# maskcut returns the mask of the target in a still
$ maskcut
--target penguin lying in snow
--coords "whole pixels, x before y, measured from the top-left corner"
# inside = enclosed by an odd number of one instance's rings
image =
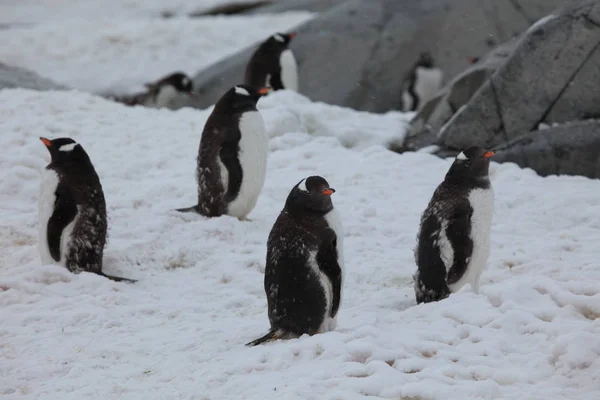
[[[475,293],[479,293],[479,280],[490,253],[490,232],[494,206],[494,196],[488,174],[490,159],[495,152],[476,147],[470,147],[459,154],[447,173],[443,182],[437,187],[429,204],[422,215],[417,247],[415,249],[415,260],[418,268],[414,276],[414,286],[417,303],[437,301],[448,297],[450,293],[456,292],[468,282]]]
[[[333,205],[330,196],[335,192],[324,178],[312,175],[295,185],[288,196],[284,208],[277,219],[268,237],[266,266],[264,284],[268,305],[268,313],[271,329],[266,335],[247,344],[253,346],[269,341],[284,338],[298,337],[304,334],[314,335],[335,329],[337,316],[341,301],[344,265],[343,258],[343,235],[341,221]]]
[[[110,96],[109,98],[113,100],[129,106],[140,105],[152,108],[170,108],[176,105],[176,100],[182,96],[194,96],[192,80],[186,75],[180,72],[176,72],[160,79],[158,81],[146,84],[148,91],[128,96]]]
[[[280,90],[284,89],[298,91],[298,79],[297,64],[293,52],[288,47],[289,43],[297,35],[294,33],[285,34],[281,33],[276,33],[263,42],[253,54],[250,59],[246,67],[245,74],[245,84],[256,87],[269,87],[275,90]]]
[[[58,264],[64,266],[73,273],[85,271],[97,274],[116,281],[136,282],[129,279],[111,276],[102,272],[102,262],[107,230],[105,198],[99,178],[87,154],[81,145],[69,138],[60,138],[52,140],[40,138],[51,154],[51,162],[44,170],[40,187],[39,206],[39,247],[42,263],[47,264]]]
[[[434,66],[433,58],[429,52],[422,52],[418,60],[409,72],[403,83],[402,96],[402,111],[406,112],[413,111],[418,111],[431,99],[436,95],[441,88],[443,76],[442,70]]]
[[[268,88],[257,89],[247,85],[238,85],[227,91],[216,104],[204,127],[199,148],[197,162],[198,204],[194,206],[176,210],[182,212],[195,212],[208,217],[216,217],[225,214],[233,216],[245,221],[248,215],[254,208],[265,181],[268,150],[268,139],[262,117],[256,107],[258,100],[269,92]]]

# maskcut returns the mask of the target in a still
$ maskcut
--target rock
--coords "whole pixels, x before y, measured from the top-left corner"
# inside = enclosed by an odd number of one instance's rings
[[[415,150],[436,142],[438,132],[456,112],[470,100],[473,95],[494,72],[497,68],[503,64],[515,48],[517,40],[513,39],[499,46],[483,57],[475,64],[456,77],[440,91],[439,95],[426,104],[415,116],[411,121],[409,129],[401,150]]]
[[[493,159],[496,162],[513,162],[523,167],[533,168],[540,176],[555,175],[581,175],[592,178],[600,178],[600,120],[587,120],[550,127],[545,129],[527,133],[516,138],[498,148]]]
[[[508,59],[484,84],[464,108],[459,110],[440,131],[437,141],[442,147],[458,149],[473,145],[495,147],[533,130],[541,123],[560,123],[587,116],[600,115],[600,92],[589,89],[600,85],[598,66],[600,59],[600,3],[596,0],[584,0],[566,6],[555,13],[539,21],[527,30]]]
[[[223,4],[217,5],[211,8],[189,13],[187,17],[217,16],[215,15],[232,15],[248,13],[253,10],[260,9],[272,4],[272,0],[260,0],[258,1],[243,1]],[[162,15],[169,18],[171,15]]]
[[[449,80],[470,65],[467,58],[486,53],[495,46],[524,31],[531,23],[514,4],[539,4],[540,9],[530,7],[536,19],[551,11],[565,0],[547,0],[542,3],[537,0],[472,0],[348,0],[295,29],[299,33],[291,45],[299,64],[300,92],[313,100],[373,112],[384,112],[398,108],[403,77],[421,53],[428,50]],[[242,81],[244,68],[255,47],[252,46],[200,72],[193,81],[202,98],[191,106],[205,108],[214,103],[231,86]]]
[[[8,88],[20,88],[40,90],[67,90],[67,87],[58,84],[46,78],[42,77],[36,73],[19,67],[10,66],[0,62],[0,90]]]
[[[292,11],[324,12],[349,0],[278,0],[268,5],[253,9],[245,13],[249,15],[254,14],[277,13]]]

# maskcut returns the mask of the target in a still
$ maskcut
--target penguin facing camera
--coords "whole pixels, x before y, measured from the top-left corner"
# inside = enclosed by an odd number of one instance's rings
[[[422,52],[417,61],[410,70],[405,79],[402,85],[402,111],[406,112],[413,111],[418,111],[430,100],[438,93],[442,86],[443,73],[441,69],[435,66],[431,54],[427,52]]]
[[[106,242],[107,229],[106,206],[102,185],[88,155],[80,144],[69,138],[59,138],[52,140],[42,137],[41,140],[50,153],[51,161],[43,171],[38,204],[39,212],[39,247],[41,259],[44,264],[56,264],[64,266],[73,273],[84,271],[94,273],[116,281],[136,282],[129,279],[111,276],[102,272],[103,253]]]
[[[490,252],[490,233],[494,207],[494,194],[489,178],[489,164],[494,152],[477,147],[470,147],[457,156],[446,175],[444,181],[438,186],[421,218],[417,246],[414,252],[417,270],[414,276],[414,287],[417,303],[439,301],[458,291],[465,283],[470,283],[474,293],[478,293],[480,277],[486,265]]]
[[[286,89],[298,92],[298,66],[292,50],[288,48],[290,42],[296,35],[296,33],[282,34],[284,33],[275,33],[260,45],[251,57],[246,67],[245,74],[245,84],[256,87],[269,87],[273,90],[279,90]]]
[[[182,212],[195,212],[207,217],[216,217],[226,214],[244,221],[255,206],[265,181],[268,150],[268,140],[263,119],[256,107],[258,100],[269,92],[268,88],[257,89],[248,85],[237,85],[228,90],[217,102],[203,129],[198,152],[196,177],[198,186],[198,203],[194,206],[176,210]]]
[[[147,91],[128,96],[112,96],[108,98],[129,106],[140,105],[151,108],[174,108],[177,104],[178,100],[185,97],[194,97],[193,86],[192,80],[185,74],[181,72],[176,72],[160,79],[154,82],[145,84]]]
[[[267,334],[247,344],[251,346],[278,339],[298,337],[304,334],[314,335],[335,329],[337,317],[341,302],[344,269],[343,252],[343,234],[341,220],[331,201],[331,195],[336,192],[323,177],[311,176],[302,180],[294,186],[288,196],[284,207],[273,226],[268,238],[264,288],[267,298],[269,319],[271,328]]]

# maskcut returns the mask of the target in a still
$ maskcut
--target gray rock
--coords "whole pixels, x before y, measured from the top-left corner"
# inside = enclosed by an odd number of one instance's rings
[[[513,162],[522,167],[533,168],[540,176],[555,175],[581,175],[593,178],[600,178],[600,120],[587,120],[555,126],[545,129],[527,133],[516,138],[498,148],[493,159],[496,162]]]
[[[341,4],[349,0],[279,0],[271,4],[256,8],[244,13],[250,15],[254,14],[277,13],[292,11],[299,11],[322,12],[329,10],[331,8]]]
[[[582,115],[600,113],[600,94],[584,92],[598,85],[598,63],[600,40],[600,3],[596,0],[583,0],[574,5],[570,4],[549,17],[538,22],[528,29],[509,58],[484,84],[466,106],[459,110],[441,130],[437,141],[444,147],[457,149],[475,145],[493,147],[509,141],[522,134],[536,129],[540,122],[548,122],[549,115],[552,122],[565,122]],[[578,98],[587,104],[580,110],[574,110]]]
[[[313,100],[375,112],[384,112],[398,108],[403,78],[422,51],[430,51],[448,80],[469,66],[468,58],[486,53],[498,43],[505,42],[528,27],[530,22],[514,5],[514,0],[368,0],[348,0],[295,29],[298,33],[291,45],[299,64],[300,92]],[[200,72],[193,80],[202,98],[192,106],[204,108],[214,103],[231,86],[242,81],[244,68],[255,47],[252,46]],[[551,11],[565,0],[546,0],[538,13],[534,17],[538,18]],[[540,0],[519,0],[524,4],[540,4]]]
[[[19,67],[10,66],[0,62],[0,90],[8,88],[22,88],[40,90],[67,90],[67,87],[58,84],[46,78],[42,77],[36,73]]]

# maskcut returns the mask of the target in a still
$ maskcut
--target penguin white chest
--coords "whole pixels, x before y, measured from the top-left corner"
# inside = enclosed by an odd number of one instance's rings
[[[333,284],[329,278],[320,268],[316,260],[317,252],[315,251],[310,251],[308,258],[308,265],[312,273],[318,280],[321,287],[322,287],[325,299],[325,303],[324,316],[323,320],[318,330],[318,333],[323,333],[335,329],[336,325],[336,318],[331,318],[330,316],[333,303]]]
[[[228,210],[227,214],[243,219],[250,213],[255,206],[264,184],[266,172],[268,149],[268,138],[266,133],[263,119],[261,115],[258,111],[252,111],[242,114],[239,122],[240,136],[238,157],[242,171],[242,180],[238,196],[228,204]],[[224,183],[228,182],[225,176],[227,171],[221,163],[222,178]]]
[[[47,228],[48,222],[53,213],[56,197],[56,192],[59,182],[59,177],[57,173],[50,169],[43,169],[38,200],[38,228],[39,232],[38,237],[38,244],[41,260],[43,264],[53,264],[57,262],[52,257],[50,252],[48,243]]]
[[[292,51],[290,49],[286,49],[281,53],[280,57],[281,81],[285,89],[288,90],[298,91],[298,80],[297,63],[294,56]]]
[[[415,92],[419,98],[419,104],[418,109],[420,109],[431,99],[435,96],[441,87],[443,74],[441,70],[437,68],[428,68],[419,67],[416,69],[415,84],[414,86]]]
[[[154,99],[150,98],[147,102],[146,106],[157,108],[169,108],[179,95],[178,91],[174,87],[170,85],[164,85],[159,88],[157,93]]]
[[[338,213],[335,208],[325,215],[325,219],[331,229],[335,232],[337,239],[337,249],[336,247],[338,261],[343,274],[344,270],[343,247],[344,234],[341,219]]]
[[[472,190],[469,194],[468,199],[473,211],[471,219],[471,231],[470,235],[473,245],[472,253],[465,272],[458,282],[449,287],[454,292],[458,291],[461,287],[467,283],[471,283],[475,292],[478,292],[478,286],[479,278],[485,267],[490,254],[491,238],[491,227],[494,210],[494,195],[492,187],[488,189],[478,189]]]

